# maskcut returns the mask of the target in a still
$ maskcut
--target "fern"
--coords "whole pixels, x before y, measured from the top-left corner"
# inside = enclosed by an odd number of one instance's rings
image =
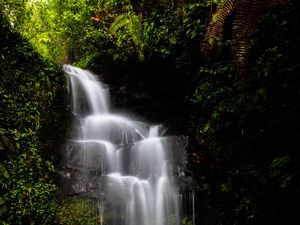
[[[142,62],[144,59],[143,49],[144,45],[143,40],[142,34],[143,36],[143,29],[142,25],[141,18],[138,16],[133,12],[129,11],[129,12],[119,15],[111,25],[109,29],[110,31],[118,37],[119,36],[129,35],[129,37],[132,41],[135,47],[139,58]]]
[[[109,29],[112,33],[116,33],[120,30],[128,25],[130,21],[129,18],[130,17],[126,14],[123,14],[119,15],[111,25]]]
[[[206,55],[209,50],[212,50],[213,47],[221,45],[223,29],[225,21],[225,20],[229,14],[230,15],[234,8],[235,4],[237,0],[221,0],[217,7],[216,11],[212,18],[211,22],[209,24],[202,43],[201,44],[201,51]]]
[[[135,15],[131,15],[130,19],[129,28],[132,40],[136,47],[138,51],[138,55],[140,60],[142,61],[144,60],[143,47],[144,45],[142,36],[143,32],[143,30],[141,20],[139,16]]]
[[[232,36],[233,44],[232,51],[234,60],[234,64],[236,69],[236,73],[235,77],[238,88],[245,91],[246,87],[247,77],[246,73],[247,71],[247,61],[250,49],[250,42],[257,25],[258,20],[263,11],[264,10],[268,0],[221,0],[213,17],[211,21],[208,26],[204,39],[200,47],[202,52],[207,57],[207,53],[215,47],[221,45],[223,29],[224,24],[227,17],[236,9],[236,12],[232,27]]]
[[[254,33],[260,16],[265,8],[266,4],[267,4],[267,0],[243,0],[239,1],[235,18],[233,22],[232,32],[233,46],[233,54],[234,62],[236,69],[236,74],[235,78],[237,83],[237,85],[240,89],[245,90],[247,83],[247,60],[249,55],[250,49],[250,42]]]
[[[141,46],[142,44],[142,25],[139,17],[135,15],[133,15],[130,17],[130,21],[129,25],[130,32],[132,36],[132,38],[136,46]]]

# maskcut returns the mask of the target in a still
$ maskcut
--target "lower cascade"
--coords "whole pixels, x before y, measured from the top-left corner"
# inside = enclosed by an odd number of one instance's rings
[[[172,151],[168,151],[168,137],[162,136],[162,126],[158,125],[152,126],[143,122],[133,120],[121,115],[111,113],[107,88],[89,71],[68,65],[64,65],[64,70],[68,75],[69,90],[71,99],[71,108],[75,122],[72,131],[72,137],[68,141],[65,148],[64,165],[77,173],[65,173],[66,180],[77,180],[69,185],[78,192],[87,193],[96,200],[95,211],[100,215],[107,214],[109,218],[107,224],[122,225],[179,225],[181,212],[179,191],[175,181],[174,174],[176,169],[172,160]],[[104,224],[102,219],[99,224]]]

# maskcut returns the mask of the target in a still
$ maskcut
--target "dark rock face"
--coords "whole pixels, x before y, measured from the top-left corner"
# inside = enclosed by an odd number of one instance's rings
[[[119,112],[137,115],[141,115],[143,119],[151,123],[164,123],[169,130],[174,134],[184,134],[186,129],[186,120],[190,107],[185,98],[189,89],[192,88],[186,82],[187,80],[186,71],[182,72],[169,69],[164,61],[144,63],[134,61],[125,63],[117,63],[109,60],[100,58],[97,62],[91,69],[95,74],[98,74],[99,79],[105,83],[106,83],[110,91],[112,104]]]
[[[89,173],[80,171],[76,171],[65,169],[63,169],[58,172],[60,185],[61,189],[61,194],[68,196],[81,195],[79,196],[85,197],[89,197],[98,199],[102,196],[102,192],[101,192],[104,186],[104,184],[103,177],[100,177],[96,175],[92,175]]]

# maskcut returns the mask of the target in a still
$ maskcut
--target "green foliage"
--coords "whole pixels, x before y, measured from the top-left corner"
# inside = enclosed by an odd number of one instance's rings
[[[295,1],[279,1],[284,3],[291,2],[285,7],[270,5],[257,25],[254,16],[248,24],[238,23],[243,27],[251,26],[251,41],[238,43],[246,50],[242,65],[248,69],[243,71],[249,90],[241,96],[235,85],[234,72],[230,54],[234,49],[230,28],[235,18],[228,16],[233,8],[230,1],[211,22],[214,28],[210,33],[218,36],[206,38],[205,31],[217,4],[224,1],[197,0],[189,1],[160,0],[156,1],[101,0],[97,1],[73,0],[31,1],[1,1],[1,51],[0,58],[1,84],[0,88],[1,106],[1,120],[0,169],[0,219],[3,224],[22,224],[26,223],[51,224],[54,220],[56,209],[54,195],[56,188],[52,179],[54,169],[52,158],[47,156],[51,152],[48,145],[55,143],[51,131],[61,116],[56,105],[60,105],[62,76],[56,74],[56,67],[47,61],[39,60],[40,56],[33,51],[31,45],[44,57],[59,63],[67,62],[87,67],[100,62],[104,64],[108,61],[134,68],[147,66],[160,65],[155,69],[165,71],[160,74],[153,74],[149,79],[159,77],[159,81],[168,78],[169,83],[180,82],[181,93],[191,93],[187,98],[192,106],[188,112],[190,124],[187,129],[190,136],[197,144],[190,155],[192,169],[198,186],[202,188],[204,199],[197,223],[258,225],[275,224],[287,224],[293,210],[289,202],[297,203],[300,191],[299,172],[299,91],[300,87],[299,76],[300,71],[299,52],[299,3]],[[99,218],[95,217],[89,200],[68,199],[63,202],[58,214],[61,224],[99,224]],[[215,61],[202,61],[199,45],[202,41],[217,42],[221,47],[213,53]],[[11,34],[12,29],[17,30],[29,43]],[[240,37],[236,28],[235,40],[248,40],[249,36]],[[244,18],[249,7],[243,7],[240,16]],[[252,3],[260,8],[260,1],[242,1]],[[182,224],[191,224],[190,220],[184,218]],[[174,223],[174,217],[169,217],[170,223]],[[251,13],[260,12],[258,8]]]
[[[126,0],[122,1],[116,1],[112,0],[108,1],[67,1],[55,0],[53,1],[25,1],[16,9],[11,6],[7,6],[4,12],[14,26],[24,37],[28,39],[41,55],[56,62],[63,63],[76,63],[81,66],[86,66],[96,58],[100,56],[110,57],[116,61],[125,61],[135,58],[141,61],[147,61],[158,58],[167,58],[177,54],[183,54],[179,57],[185,57],[187,45],[191,42],[198,42],[199,36],[203,35],[207,13],[211,2],[203,1],[189,4],[184,2],[164,1],[158,1],[153,6],[153,10],[149,10],[152,3],[147,1],[143,1],[138,3],[132,3]]]
[[[76,1],[63,1],[59,0],[49,1],[32,1],[23,1],[22,7],[23,11],[22,13],[18,11],[17,15],[22,14],[22,16],[17,16],[15,14],[10,15],[12,9],[5,10],[4,14],[9,18],[11,23],[14,24],[15,29],[25,37],[42,56],[56,62],[61,63],[71,61],[77,61],[89,54],[89,51],[96,51],[98,40],[94,39],[101,35],[100,30],[94,29],[91,17],[95,6],[84,0]]]
[[[195,110],[191,118],[191,123],[200,151],[193,153],[193,157],[198,157],[198,160],[191,160],[198,182],[204,186],[209,187],[210,200],[216,202],[209,205],[214,218],[220,218],[222,224],[286,224],[297,218],[297,214],[289,202],[297,202],[299,198],[299,167],[296,163],[300,156],[298,150],[299,127],[298,118],[299,103],[297,99],[299,95],[299,61],[295,56],[299,50],[299,32],[295,32],[292,24],[299,23],[296,11],[288,12],[279,7],[268,12],[264,15],[251,43],[252,53],[248,63],[248,84],[250,88],[245,95],[240,95],[234,85],[232,65],[230,65],[227,49],[231,49],[231,40],[224,40],[222,51],[217,61],[212,61],[200,67],[198,74],[195,79],[198,83],[192,98],[193,105]],[[292,17],[289,21],[286,14]],[[205,165],[208,160],[210,165]]]
[[[186,217],[185,216],[182,220],[182,225],[193,225],[193,224],[192,220]]]
[[[28,43],[17,34],[13,32],[5,17],[1,14],[0,34],[3,39],[1,39],[1,56],[0,67],[1,81],[0,88],[1,110],[0,114],[1,126],[0,150],[1,154],[0,161],[0,169],[1,173],[0,180],[0,218],[1,224],[52,224],[55,220],[57,204],[55,197],[55,193],[57,188],[53,180],[55,170],[53,162],[54,157],[53,153],[48,155],[54,149],[50,149],[49,143],[54,144],[54,139],[59,140],[54,131],[60,131],[56,127],[60,119],[59,112],[56,107],[55,103],[61,96],[61,87],[63,80],[62,74],[58,73],[54,65],[41,59],[39,55],[34,51]],[[51,111],[56,110],[57,114]]]
[[[104,215],[100,215],[97,211],[97,207],[104,207],[97,204],[96,204],[93,200],[73,197],[73,198],[70,197],[63,200],[60,207],[58,214],[58,223],[62,225],[75,225],[79,224],[94,225],[99,224],[103,225],[107,224],[107,217]]]
[[[115,18],[115,20],[111,25],[109,29],[109,31],[113,33],[116,39],[116,45],[119,49],[124,43],[122,42],[127,42],[126,47],[130,47],[128,48],[130,49],[134,48],[137,53],[140,60],[143,61],[144,59],[143,46],[144,44],[142,38],[142,27],[141,18],[135,14],[133,10],[129,9],[128,13],[121,14]]]

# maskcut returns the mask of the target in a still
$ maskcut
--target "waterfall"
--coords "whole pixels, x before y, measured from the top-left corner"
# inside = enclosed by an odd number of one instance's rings
[[[85,176],[83,180],[86,189],[90,188],[92,179],[99,178],[105,181],[101,187],[106,196],[107,207],[111,207],[109,211],[110,223],[117,225],[179,225],[180,218],[179,194],[172,175],[173,167],[170,155],[166,151],[166,138],[161,135],[161,126],[156,125],[152,126],[143,122],[130,119],[124,116],[111,113],[109,103],[109,93],[105,87],[91,72],[65,64],[63,70],[67,73],[71,100],[71,111],[79,121],[74,128],[76,134],[73,139],[69,141],[67,148],[73,150],[69,157],[73,157],[73,163],[83,171],[81,176]],[[98,204],[99,212],[103,219],[104,208]],[[101,196],[94,196],[97,198],[103,200]]]

